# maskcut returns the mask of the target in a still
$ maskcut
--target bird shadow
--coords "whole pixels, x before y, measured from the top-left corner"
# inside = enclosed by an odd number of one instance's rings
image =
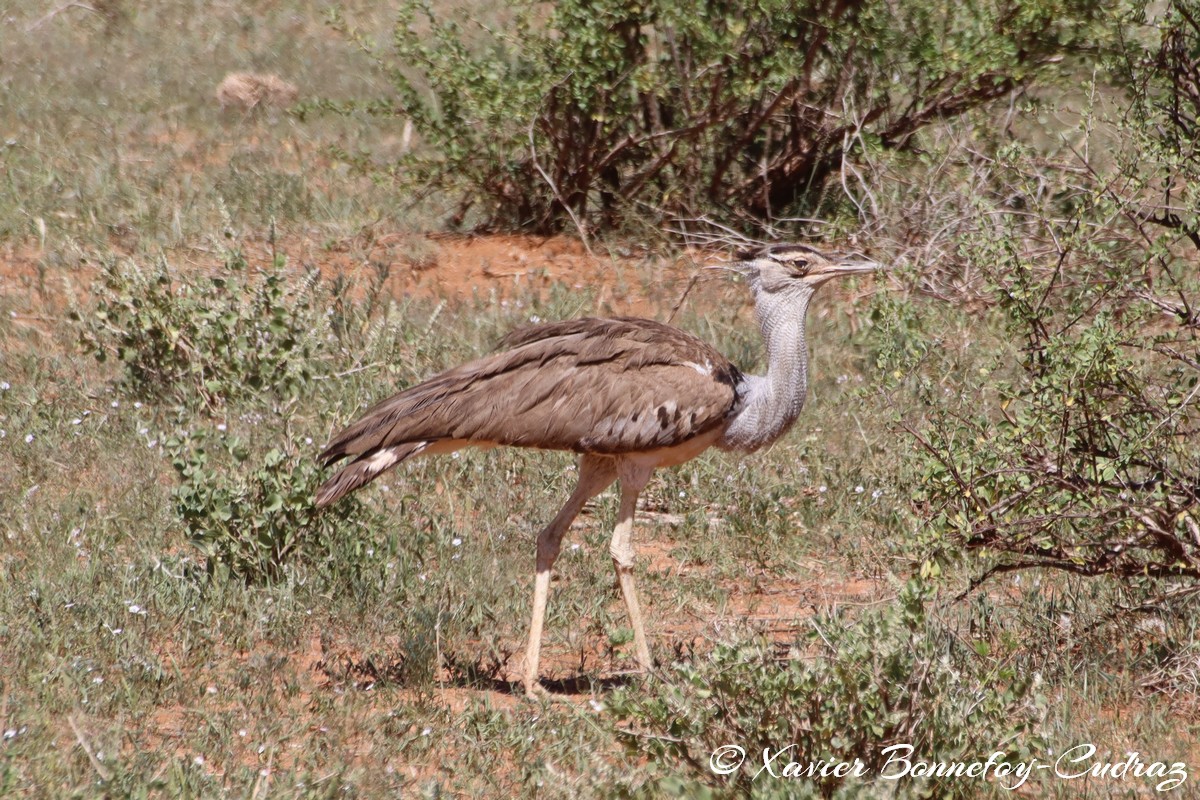
[[[553,679],[541,678],[540,684],[550,697],[566,699],[589,696],[632,685],[644,676],[640,673],[631,672],[605,676],[583,675]],[[456,676],[446,684],[458,688],[490,691],[521,698],[525,697],[525,688],[521,680],[509,680],[497,677],[471,676]]]

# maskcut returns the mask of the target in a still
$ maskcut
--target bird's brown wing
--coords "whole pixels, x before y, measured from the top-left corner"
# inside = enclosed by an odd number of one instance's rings
[[[500,343],[507,349],[450,370],[379,403],[331,442],[321,457],[327,464],[345,457],[365,458],[381,450],[407,444],[452,440],[609,454],[634,452],[677,445],[724,423],[736,405],[740,373],[726,358],[697,337],[662,323],[634,318],[601,319],[587,318],[517,330]]]

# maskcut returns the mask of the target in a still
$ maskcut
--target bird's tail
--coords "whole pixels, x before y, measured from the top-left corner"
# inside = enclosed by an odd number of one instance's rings
[[[381,448],[361,455],[339,472],[321,485],[316,492],[316,508],[323,508],[373,480],[385,471],[420,453],[428,447],[429,442],[419,441]]]

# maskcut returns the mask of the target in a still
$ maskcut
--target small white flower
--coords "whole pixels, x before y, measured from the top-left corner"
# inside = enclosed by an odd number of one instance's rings
[[[153,449],[157,444],[157,440],[152,440],[147,443],[148,448]]]
[[[245,729],[241,729],[238,731],[238,735],[243,738],[247,736],[247,732]]]
[[[686,498],[686,492],[682,490],[679,492],[679,496],[682,500],[682,498]]]
[[[72,419],[71,424],[77,426],[81,424],[83,419],[79,418],[76,418]]]
[[[451,455],[452,459],[459,459],[460,457],[460,452],[458,451],[453,451]]]
[[[200,755],[193,758],[193,763],[201,767],[205,762],[205,758]]]
[[[133,603],[127,606],[130,613],[137,614],[145,615],[147,613],[146,610],[136,603]]]
[[[304,442],[308,445],[312,445],[314,440],[310,437],[305,437]]]
[[[92,679],[93,684],[101,684],[104,682],[104,678],[101,676],[97,676]]]
[[[24,440],[26,444],[32,443],[35,437],[34,434],[27,434]]]
[[[529,318],[529,322],[532,324],[538,324],[543,320],[537,315],[531,315]]]
[[[580,550],[580,544],[576,543],[572,543],[570,548],[572,552],[576,552],[576,551]]]
[[[594,699],[590,699],[589,704],[593,710],[598,713],[603,711],[605,707],[603,704]]]
[[[219,692],[215,685],[209,685],[206,689],[206,693],[210,695],[215,695]]]
[[[857,485],[854,490],[855,493],[859,494],[863,493],[864,489],[864,487],[860,485]]]
[[[148,434],[148,428],[144,427],[138,430],[138,434],[143,436]]]
[[[119,403],[117,400],[113,400],[110,405],[114,409],[119,407]]]
[[[135,409],[140,409],[144,406],[143,405],[140,401],[135,401],[133,405]]]
[[[883,490],[877,489],[872,492],[872,499],[878,499],[883,494]]]
[[[6,381],[0,381],[0,391],[7,391],[11,388],[10,384]]]
[[[432,728],[426,726],[422,731],[421,735],[425,737],[430,736],[432,732]]]
[[[825,485],[821,485],[817,490],[821,493],[825,493],[828,491],[828,487]]]
[[[227,425],[224,423],[219,423],[216,427],[218,431],[223,432],[227,431]]]
[[[455,547],[459,547],[462,543],[462,538],[455,537],[450,544]]]
[[[3,737],[7,740],[15,738],[17,735],[17,729],[8,729],[4,731]]]

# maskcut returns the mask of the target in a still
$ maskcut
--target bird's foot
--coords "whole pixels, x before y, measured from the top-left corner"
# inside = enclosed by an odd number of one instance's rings
[[[554,696],[543,686],[537,678],[524,681],[525,698],[529,701],[539,703],[554,700]]]
[[[548,703],[555,703],[559,704],[571,702],[570,698],[553,692],[546,688],[538,681],[534,679],[533,683],[525,682],[524,686],[525,690],[525,699],[530,702],[541,704]]]

